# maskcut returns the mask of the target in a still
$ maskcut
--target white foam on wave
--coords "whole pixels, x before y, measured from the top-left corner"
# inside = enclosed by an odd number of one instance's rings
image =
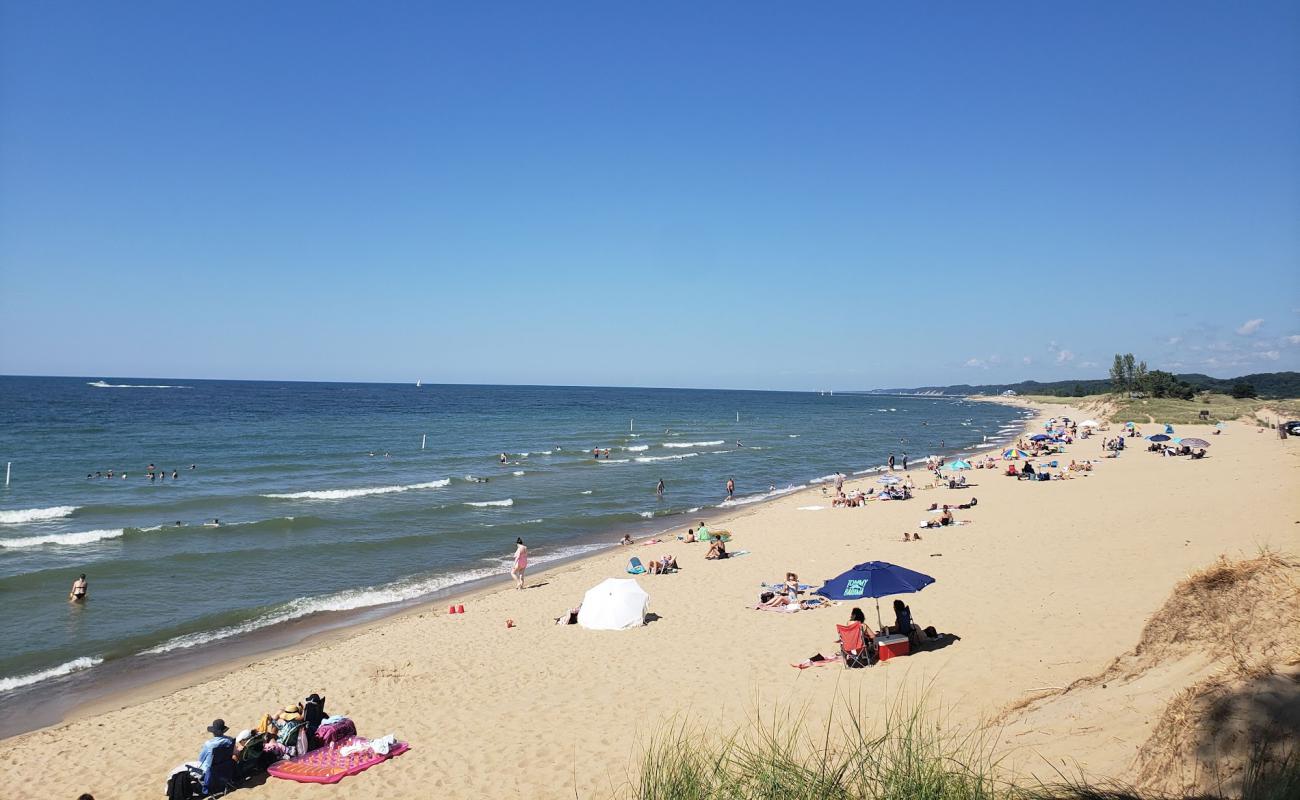
[[[810,484],[818,484],[830,482],[836,480],[839,474],[831,474],[815,478],[809,481]]]
[[[79,506],[56,506],[54,507],[9,510],[0,510],[0,524],[20,524],[58,519],[69,516],[77,510]]]
[[[791,485],[784,488],[775,490],[761,494],[747,496],[723,501],[719,506],[724,508],[745,505],[763,501],[794,492],[807,487],[804,485],[797,486]]]
[[[465,502],[463,505],[482,508],[485,507],[508,507],[513,506],[514,502],[512,498],[508,498],[503,500],[484,501],[472,502]]]
[[[653,511],[646,511],[644,512],[639,512],[639,516],[643,518],[651,518],[655,515]]]
[[[694,442],[667,442],[661,445],[666,448],[682,448],[705,447],[720,445],[725,444],[724,440],[712,440],[714,441]]]
[[[472,581],[504,574],[513,558],[499,559],[486,559],[492,566],[425,578],[407,579],[376,587],[366,587],[313,598],[299,598],[254,619],[215,630],[183,635],[146,650],[143,654],[157,654],[186,649],[243,634],[317,613],[347,611],[408,601]],[[566,547],[538,555],[530,554],[530,565],[537,565],[610,547],[602,543]]]
[[[512,475],[518,477],[525,476],[526,472],[522,470],[512,471]]]
[[[692,514],[697,512],[700,511],[700,507],[687,508],[686,513]]]
[[[593,492],[593,490],[585,490],[581,492],[580,493],[580,494],[585,495],[591,495]]]
[[[638,452],[647,450],[650,446],[645,444],[641,444],[639,445],[627,446],[620,448],[626,451]]]
[[[142,388],[165,389],[186,389],[190,388],[189,386],[177,385],[140,385],[118,384],[110,384],[100,379],[99,381],[89,382],[86,385],[97,388]]]
[[[637,463],[649,463],[670,460],[679,460],[697,456],[699,453],[688,453],[684,454],[679,454],[664,456],[648,456],[638,457],[634,459]]]
[[[17,537],[0,539],[0,548],[13,549],[20,549],[46,545],[65,546],[78,546],[123,536],[124,529],[107,529],[29,537]]]
[[[629,459],[602,459],[597,462],[603,464],[610,464],[629,463]]]
[[[53,678],[59,677],[90,668],[102,663],[103,659],[99,657],[81,657],[39,672],[7,678],[0,678],[0,694]]]
[[[341,500],[365,496],[405,492],[407,491],[447,487],[450,483],[450,479],[442,479],[423,483],[397,486],[373,487],[354,489],[342,489],[298,492],[294,493],[279,493],[261,494],[262,497],[277,499]]]
[[[787,434],[788,438],[799,438],[800,434]]]

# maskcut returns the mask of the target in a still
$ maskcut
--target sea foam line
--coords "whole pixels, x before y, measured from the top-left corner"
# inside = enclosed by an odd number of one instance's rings
[[[714,441],[694,442],[667,442],[661,445],[666,448],[682,448],[705,447],[725,444],[724,440],[712,440]]]
[[[450,479],[442,479],[428,482],[408,485],[394,486],[295,492],[296,493],[274,493],[260,495],[267,498],[282,499],[338,500],[373,495],[407,492],[405,491],[447,487],[450,483]]]
[[[475,507],[508,507],[513,506],[514,501],[511,497],[503,500],[484,501],[474,502],[465,502],[464,505]]]
[[[118,529],[107,529],[29,537],[17,537],[0,539],[0,548],[11,549],[20,549],[46,545],[73,546],[88,544],[107,539],[122,537],[125,529]]]
[[[141,385],[119,384],[110,384],[100,379],[99,381],[89,382],[86,385],[97,388],[143,388],[166,389],[186,389],[190,388],[189,386],[177,385]]]
[[[637,463],[649,463],[670,460],[679,460],[697,456],[699,453],[688,453],[684,454],[679,454],[663,456],[650,456],[638,457],[634,459]]]
[[[504,575],[512,559],[502,559],[490,559],[492,566],[425,578],[401,580],[389,584],[342,591],[334,594],[311,598],[298,598],[270,612],[245,622],[210,631],[203,631],[179,636],[143,651],[147,656],[185,649],[235,636],[321,612],[338,612],[408,601],[462,584],[496,575]],[[537,556],[530,555],[530,563],[535,565],[611,547],[603,543],[567,547]]]
[[[73,660],[39,672],[7,678],[0,678],[0,694],[19,688],[93,667],[103,662],[102,657],[80,657]]]
[[[0,510],[0,524],[19,524],[57,519],[69,516],[77,510],[79,506],[55,506],[55,507],[9,510]]]
[[[723,501],[719,505],[719,507],[731,507],[745,505],[766,500],[794,492],[807,487],[804,485],[797,486],[791,485],[783,489],[779,489],[761,494],[747,496]]]

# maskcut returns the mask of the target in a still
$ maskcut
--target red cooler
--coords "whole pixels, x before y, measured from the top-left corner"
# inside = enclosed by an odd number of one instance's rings
[[[907,636],[900,635],[878,636],[876,640],[879,650],[879,661],[885,661],[898,656],[910,655],[910,642]]]

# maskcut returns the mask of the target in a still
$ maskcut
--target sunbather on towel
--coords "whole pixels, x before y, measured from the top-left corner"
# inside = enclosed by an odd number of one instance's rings
[[[719,538],[710,542],[709,549],[705,556],[706,560],[718,560],[728,558],[729,554],[727,553],[725,543]]]

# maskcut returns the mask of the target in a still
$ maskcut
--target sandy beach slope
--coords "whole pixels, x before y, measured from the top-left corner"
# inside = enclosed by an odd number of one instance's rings
[[[156,797],[171,766],[195,755],[209,720],[223,716],[235,729],[248,726],[258,715],[315,690],[328,696],[330,711],[351,715],[364,735],[396,734],[414,745],[409,753],[329,789],[274,780],[239,794],[250,799],[390,797],[586,798],[611,796],[624,785],[640,744],[668,718],[685,714],[700,722],[735,723],[772,706],[806,708],[811,720],[823,717],[839,696],[878,702],[904,691],[924,691],[958,727],[978,724],[1040,687],[1060,686],[1098,671],[1131,647],[1178,580],[1221,556],[1252,556],[1263,547],[1300,554],[1300,441],[1232,422],[1219,437],[1191,425],[1178,431],[1213,441],[1208,460],[1162,459],[1135,448],[1076,480],[1029,484],[984,471],[970,471],[973,489],[925,489],[911,502],[871,503],[860,509],[832,509],[816,488],[731,514],[722,524],[748,556],[708,563],[702,544],[635,545],[529,577],[527,592],[497,587],[465,598],[464,616],[447,616],[445,602],[254,661],[227,674],[124,702],[0,743],[3,798],[73,797],[90,790],[98,799]],[[937,583],[908,599],[917,621],[961,636],[954,645],[862,670],[792,669],[790,664],[818,652],[834,653],[834,624],[847,618],[849,606],[786,615],[751,611],[761,583],[793,570],[812,584],[872,558],[930,573]],[[1103,729],[1079,729],[1040,714],[1038,734],[1007,761],[1028,771],[1063,762],[1097,776],[1125,776],[1146,734],[1141,715],[1121,715]],[[594,632],[552,621],[604,577],[622,576],[627,557],[675,554],[683,569],[676,575],[642,577],[656,619],[643,628],[624,632]],[[903,542],[934,502],[962,502],[978,496],[978,508],[957,514],[970,525],[925,532],[923,542]],[[1099,458],[1100,437],[1073,445],[1065,459]],[[1052,405],[1050,414],[1084,418],[1076,409]]]

